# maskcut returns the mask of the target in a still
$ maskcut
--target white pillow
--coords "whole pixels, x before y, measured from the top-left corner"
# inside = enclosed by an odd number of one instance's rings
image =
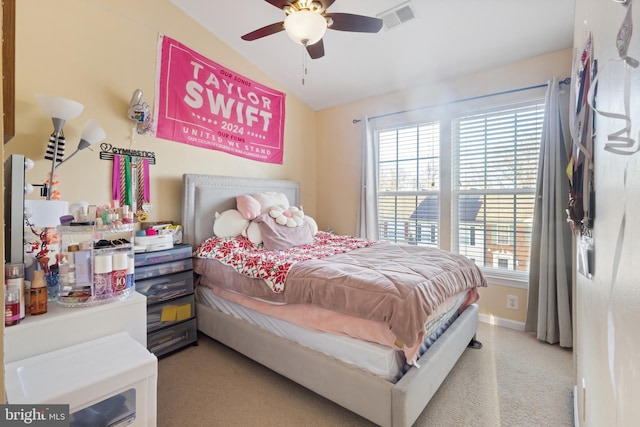
[[[254,198],[260,202],[261,208],[261,213],[268,213],[271,208],[275,206],[280,206],[286,209],[290,207],[290,204],[285,194],[284,193],[270,192],[265,192],[263,193],[258,193],[253,195]]]
[[[263,241],[259,223],[252,221],[243,233],[243,236],[247,237],[253,244],[258,245],[262,243]]]
[[[316,236],[315,235],[318,231],[318,227],[316,221],[311,217],[307,215],[305,215],[304,218],[305,221],[309,226],[312,232],[312,235]]]
[[[231,209],[220,213],[216,212],[213,227],[214,235],[218,237],[234,237],[242,235],[243,231],[249,226],[249,220],[245,219],[239,211],[235,209]]]

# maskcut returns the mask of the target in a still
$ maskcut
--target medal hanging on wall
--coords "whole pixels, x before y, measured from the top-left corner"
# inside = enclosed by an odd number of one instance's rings
[[[152,209],[152,206],[150,202],[150,191],[149,168],[149,160],[146,158],[138,158],[137,177],[138,188],[137,195],[137,211],[139,218],[143,216],[146,217]]]

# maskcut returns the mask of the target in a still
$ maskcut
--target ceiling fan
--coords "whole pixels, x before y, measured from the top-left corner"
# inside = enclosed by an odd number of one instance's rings
[[[286,15],[284,21],[271,24],[253,31],[242,36],[243,40],[252,41],[284,30],[293,41],[304,46],[312,59],[316,59],[325,55],[322,37],[327,29],[354,32],[377,33],[382,27],[383,21],[378,18],[346,13],[326,13],[327,10],[336,0],[319,0],[315,1],[309,0],[264,0],[284,11]]]

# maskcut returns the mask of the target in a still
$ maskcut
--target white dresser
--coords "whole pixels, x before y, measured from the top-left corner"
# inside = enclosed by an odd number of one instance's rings
[[[5,387],[8,403],[25,404],[55,403],[69,404],[72,417],[91,416],[115,409],[126,406],[129,413],[124,415],[127,425],[156,426],[157,376],[157,357],[147,351],[146,298],[138,293],[134,293],[121,300],[97,306],[68,308],[51,303],[46,314],[35,316],[28,316],[17,325],[5,328],[4,344],[5,356]],[[109,402],[124,401],[116,406]]]
[[[49,303],[48,312],[44,314],[35,316],[27,315],[18,325],[5,327],[4,346],[5,364],[22,359],[100,338],[120,332],[126,332],[146,348],[147,344],[147,304],[144,296],[134,292],[125,299],[95,306],[70,308],[61,306],[55,303]]]

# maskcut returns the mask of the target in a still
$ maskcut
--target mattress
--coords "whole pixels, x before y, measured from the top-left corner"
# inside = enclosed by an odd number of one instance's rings
[[[212,289],[199,285],[196,289],[196,300],[200,303],[226,314],[260,327],[276,335],[287,338],[297,343],[364,370],[388,381],[395,383],[409,367],[402,351],[380,344],[342,335],[307,329],[276,317],[270,316],[217,295]],[[429,334],[420,347],[420,355],[425,352],[456,318],[460,307],[466,299],[466,295],[462,295],[457,298],[453,299],[441,310],[440,314],[429,322]]]

